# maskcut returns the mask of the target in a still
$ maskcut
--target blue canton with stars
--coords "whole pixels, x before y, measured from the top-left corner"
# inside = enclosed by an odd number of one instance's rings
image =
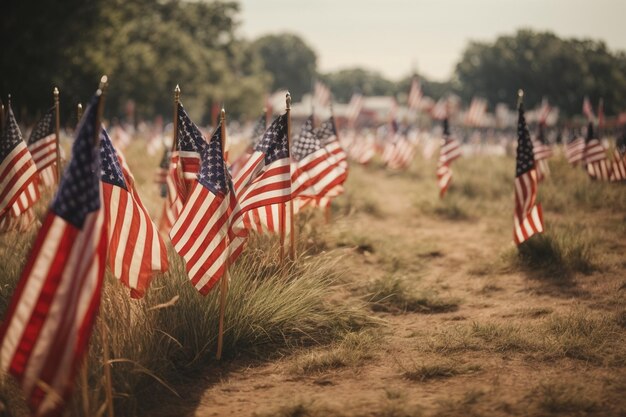
[[[117,154],[107,133],[103,128],[102,130],[100,146],[101,170],[101,181],[120,187],[128,191],[128,189],[124,179],[122,171]]]
[[[325,146],[335,140],[337,135],[334,119],[332,116],[327,120],[316,130],[316,135],[320,141],[321,145]]]
[[[227,169],[226,164],[223,158],[222,148],[221,123],[219,123],[208,144],[205,141],[200,148],[200,168],[197,179],[199,183],[210,190],[217,195],[225,195],[230,188],[231,179]]]
[[[96,115],[100,96],[96,95],[92,99],[77,130],[77,134],[72,147],[72,158],[63,175],[57,192],[51,206],[51,210],[57,215],[81,230],[87,215],[100,209],[100,165],[99,150],[95,143],[96,123]]]
[[[313,129],[313,116],[310,116],[305,122],[301,129],[299,134],[294,141],[292,145],[292,155],[295,161],[300,161],[308,155],[316,151],[321,148],[321,142],[318,136]]]
[[[0,162],[4,161],[9,154],[22,142],[22,136],[18,125],[15,119],[12,109],[9,104],[6,120],[5,129],[0,140]]]
[[[265,155],[265,164],[268,165],[277,160],[289,157],[288,141],[287,134],[287,113],[276,118],[265,133],[263,137],[255,147],[255,151],[263,152]]]
[[[28,140],[29,145],[34,143],[54,133],[55,133],[55,126],[54,122],[55,112],[55,107],[50,108],[40,120],[32,131]]]
[[[516,162],[516,176],[518,177],[534,168],[534,156],[532,144],[525,119],[523,104],[520,103],[518,123],[518,142]]]
[[[202,143],[206,143],[200,130],[191,120],[180,102],[178,105],[178,149],[182,151],[195,152],[199,152],[199,147]]]

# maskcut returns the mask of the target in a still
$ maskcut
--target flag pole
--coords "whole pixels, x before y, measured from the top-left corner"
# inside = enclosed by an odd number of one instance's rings
[[[81,118],[82,120],[83,111],[83,107],[81,103],[79,102],[77,105],[77,124],[80,123]]]
[[[173,136],[172,149],[171,147],[172,152],[176,151],[178,147],[178,142],[177,144],[178,137],[177,133],[178,127],[178,105],[180,102],[180,95],[181,91],[178,84],[177,84],[174,90],[174,107],[173,130]]]
[[[55,114],[55,131],[56,153],[56,164],[57,184],[60,183],[61,175],[60,147],[60,112],[59,93],[59,89],[56,87],[54,87],[53,94],[54,98]]]
[[[112,379],[110,365],[110,358],[107,329],[103,318],[101,317],[100,329],[103,349],[103,365],[105,384],[105,393],[107,413],[108,417],[113,417],[114,415],[112,387]],[[100,82],[98,92],[101,96],[99,101],[96,115],[95,134],[95,141],[96,147],[99,147],[101,130],[101,125],[103,118],[104,104],[108,83],[108,79],[106,75],[103,75]]]
[[[291,197],[288,203],[289,205],[290,236],[290,257],[294,262],[296,258],[295,235],[294,214],[293,200],[293,196],[289,196]],[[291,161],[291,96],[289,92],[286,95],[286,103],[287,125],[287,138],[289,154],[289,158]],[[284,229],[284,221],[283,223],[283,231]],[[284,233],[283,238],[284,240]]]
[[[332,216],[331,207],[331,201],[329,198],[328,204],[325,208],[324,211],[325,223],[328,224],[331,222],[331,214]],[[333,120],[333,124],[335,124],[335,128],[337,127],[335,123],[334,115],[333,100],[333,96],[331,92],[330,99],[330,104],[329,102],[330,107],[331,119]],[[336,133],[336,138],[338,142],[339,140],[339,136],[337,131]]]
[[[224,320],[230,276],[229,271],[229,258],[226,262],[224,275],[221,277],[220,288],[220,305],[219,318],[218,343],[216,357],[217,360],[221,360],[223,348]],[[223,106],[220,113],[220,121],[222,158],[224,158],[224,150],[226,146],[225,111]]]

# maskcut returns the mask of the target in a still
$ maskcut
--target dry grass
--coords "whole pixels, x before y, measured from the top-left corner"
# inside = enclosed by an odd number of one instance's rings
[[[422,382],[434,379],[443,379],[465,374],[470,374],[481,370],[481,365],[473,364],[468,365],[451,360],[435,360],[431,362],[418,364],[413,364],[403,371],[403,376],[412,381]]]
[[[458,310],[459,306],[458,300],[452,299],[441,298],[431,291],[417,291],[410,286],[407,279],[393,275],[384,277],[373,282],[367,288],[368,294],[365,298],[371,305],[373,311],[382,311],[398,313],[415,312],[428,314],[449,312]]]

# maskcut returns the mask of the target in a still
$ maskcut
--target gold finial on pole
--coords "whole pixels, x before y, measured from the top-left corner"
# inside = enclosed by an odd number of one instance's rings
[[[55,86],[53,90],[54,103],[55,109],[55,131],[56,153],[56,165],[57,183],[59,183],[61,178],[61,170],[60,147],[60,108],[59,93],[59,89]]]
[[[79,102],[77,105],[77,122],[79,123],[82,118],[83,112],[83,107],[81,103]]]
[[[108,86],[108,77],[105,75],[103,75],[100,80],[99,87],[96,94],[101,96],[98,104],[96,116],[95,133],[95,145],[99,146],[100,137],[101,131],[101,127],[103,119],[104,103],[105,102],[106,90]]]
[[[518,92],[518,99],[517,104],[518,110],[523,102],[524,92],[522,89],[519,89]]]
[[[172,152],[176,151],[178,147],[177,138],[178,140],[177,130],[178,132],[178,106],[180,102],[180,98],[181,90],[178,84],[177,84],[174,90],[174,107],[173,130]]]
[[[290,257],[294,262],[296,258],[295,237],[294,211],[293,202],[291,198],[288,203],[289,207],[289,214],[290,232]],[[291,105],[292,100],[291,96],[288,91],[286,94],[286,104],[287,126],[287,142],[288,146],[289,154],[291,154]],[[283,226],[284,228],[284,221]]]
[[[216,359],[221,360],[223,348],[224,320],[230,276],[229,275],[229,265],[227,260],[224,274],[221,278],[220,287],[220,297],[218,335]],[[224,161],[224,166],[225,170],[226,162],[225,155],[226,141],[225,114],[223,105],[220,112],[220,131],[221,141],[222,157]]]

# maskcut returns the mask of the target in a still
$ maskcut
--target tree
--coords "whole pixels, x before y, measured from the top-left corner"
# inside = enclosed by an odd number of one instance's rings
[[[262,36],[253,42],[251,47],[262,59],[264,69],[273,76],[272,91],[283,89],[289,90],[294,101],[299,101],[304,93],[311,92],[312,82],[316,74],[317,56],[313,49],[309,46],[298,35],[287,33]]]
[[[396,92],[396,84],[393,82],[383,77],[380,73],[361,68],[351,68],[325,74],[321,78],[329,87],[333,93],[335,100],[342,102],[347,102],[351,97],[353,93],[358,92],[366,96],[385,95],[394,95]]]
[[[626,65],[624,53],[612,54],[603,42],[598,41],[573,39],[563,40],[549,32],[534,32],[530,30],[521,30],[511,36],[501,36],[493,43],[471,42],[466,48],[460,61],[456,67],[456,81],[460,84],[459,93],[467,102],[474,94],[488,99],[491,105],[501,102],[515,103],[517,88],[524,88],[526,102],[531,106],[539,103],[544,96],[548,98],[552,104],[559,106],[566,115],[580,114],[583,97],[588,95],[594,104],[603,96],[607,113],[614,113],[626,107],[626,75],[623,70]]]

